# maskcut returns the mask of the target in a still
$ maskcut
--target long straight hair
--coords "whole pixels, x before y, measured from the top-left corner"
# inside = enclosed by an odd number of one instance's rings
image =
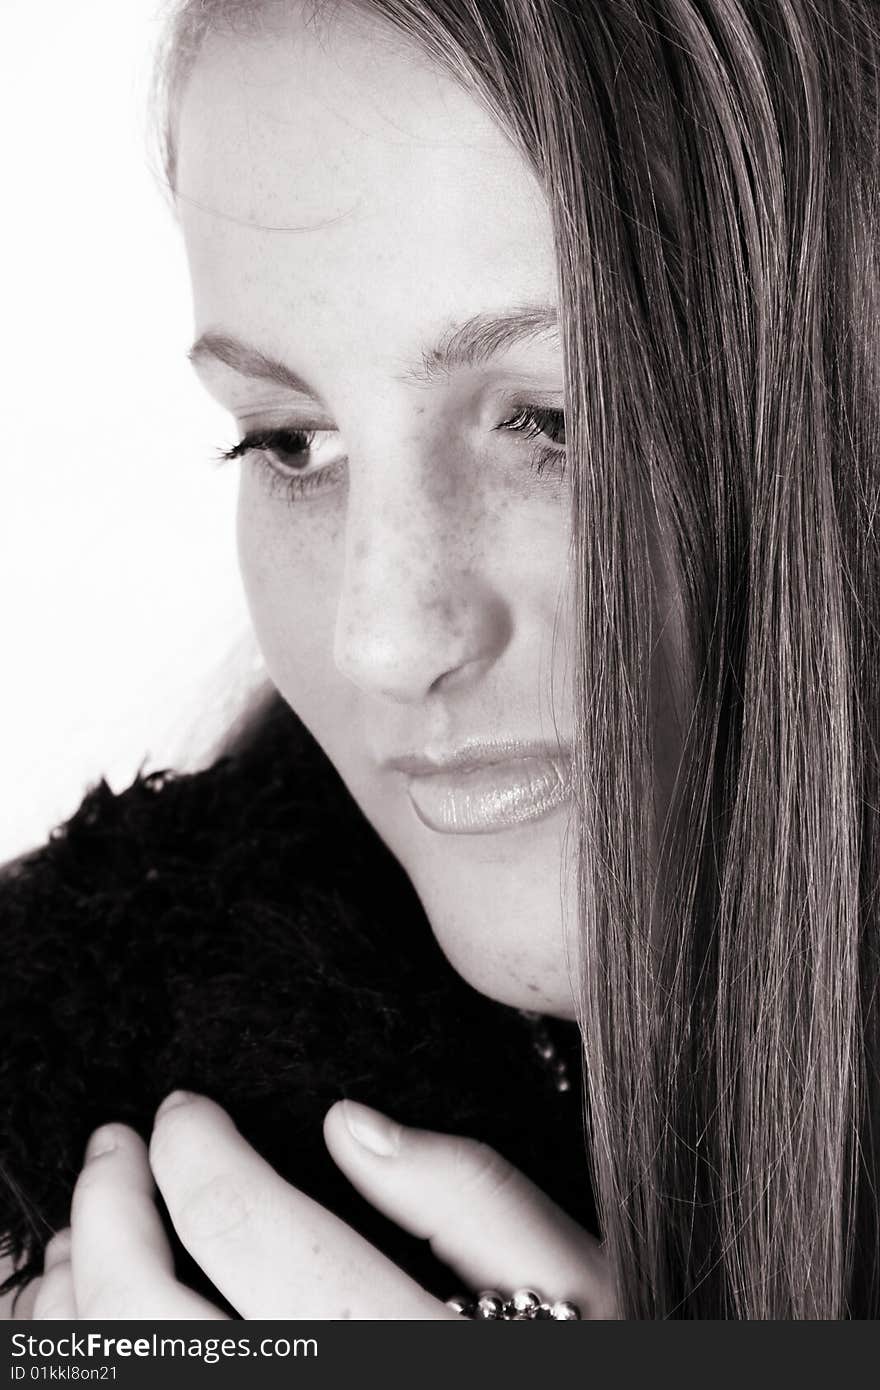
[[[539,175],[554,217],[567,378],[567,428],[578,621],[575,754],[583,979],[581,1001],[591,1173],[622,1316],[774,1319],[880,1316],[880,1002],[880,534],[880,16],[872,0],[614,0],[566,6],[558,0],[352,0],[399,30],[487,103]],[[688,705],[673,803],[658,825],[654,802],[655,726],[651,673],[657,628],[651,536],[656,534],[681,591],[688,650]],[[166,175],[174,187],[178,98],[206,32],[246,29],[263,7],[234,0],[186,0],[172,23],[160,71]],[[347,7],[311,4],[309,19]]]

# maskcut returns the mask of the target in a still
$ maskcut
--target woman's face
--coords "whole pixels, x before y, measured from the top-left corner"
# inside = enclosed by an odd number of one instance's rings
[[[527,165],[477,102],[400,41],[360,20],[318,29],[293,22],[253,40],[215,38],[203,49],[186,92],[179,129],[179,206],[191,265],[198,344],[192,360],[204,383],[255,440],[240,464],[239,546],[246,591],[267,667],[280,691],[327,752],[361,808],[406,870],[451,963],[478,989],[510,1004],[574,1016],[566,936],[574,949],[573,866],[567,859],[566,750],[570,741],[568,572],[570,525],[562,448],[562,355],[554,321],[557,287],[548,207]]]

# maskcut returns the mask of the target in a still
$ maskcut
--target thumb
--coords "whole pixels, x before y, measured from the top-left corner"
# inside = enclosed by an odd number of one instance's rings
[[[569,1299],[579,1305],[585,1318],[614,1318],[613,1278],[598,1240],[587,1232],[522,1173],[489,1146],[471,1139],[402,1126],[357,1101],[345,1100],[335,1104],[324,1119],[324,1137],[331,1156],[350,1181],[372,1205],[409,1232],[428,1241],[434,1255],[476,1291],[489,1287],[510,1291],[522,1287],[533,1288],[548,1300]]]

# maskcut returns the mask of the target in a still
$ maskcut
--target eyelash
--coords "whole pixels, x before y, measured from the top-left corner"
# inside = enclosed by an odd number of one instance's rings
[[[515,414],[494,428],[522,434],[526,439],[533,440],[543,435],[551,439],[555,431],[562,434],[562,440],[554,440],[552,445],[540,448],[530,461],[530,467],[540,477],[549,467],[557,467],[560,477],[565,473],[565,418],[562,410],[547,407],[523,406],[518,409]]]
[[[286,473],[269,459],[269,452],[281,448],[290,453],[306,456],[317,432],[294,427],[275,427],[270,429],[249,431],[237,445],[219,453],[220,463],[252,456],[255,465],[263,474],[271,490],[281,491],[293,502],[314,491],[330,485],[344,460],[307,474]]]
[[[293,454],[307,455],[316,435],[324,432],[284,426],[250,431],[237,443],[218,455],[218,462],[231,461],[250,456],[265,475],[271,488],[281,490],[290,501],[295,501],[316,490],[331,486],[339,469],[346,460],[341,459],[309,474],[286,473],[269,459],[270,452],[279,448]],[[521,406],[512,415],[493,429],[519,434],[531,441],[545,435],[553,442],[536,450],[529,462],[529,467],[539,478],[551,467],[562,477],[565,472],[565,424],[563,411],[557,409],[534,406]],[[563,439],[553,439],[554,434],[561,434]]]

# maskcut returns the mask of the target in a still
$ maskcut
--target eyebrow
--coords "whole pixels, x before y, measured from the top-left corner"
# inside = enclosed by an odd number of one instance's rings
[[[437,344],[423,351],[418,362],[404,368],[401,378],[412,383],[425,385],[458,371],[482,365],[518,344],[556,331],[558,327],[557,311],[552,305],[521,306],[501,314],[481,313],[449,329]],[[317,399],[317,395],[305,380],[283,362],[221,331],[208,330],[199,337],[187,354],[194,368],[206,362],[219,362],[238,374],[251,379],[268,381],[296,393]]]
[[[500,315],[482,313],[449,330],[438,344],[423,353],[419,365],[404,369],[404,379],[426,385],[459,370],[480,366],[520,343],[554,332],[558,327],[558,314],[552,305],[523,306]]]
[[[238,374],[251,379],[268,381],[302,395],[315,397],[315,393],[306,381],[281,361],[221,331],[208,330],[200,336],[189,350],[187,356],[194,367],[199,368],[204,362],[219,362]]]

